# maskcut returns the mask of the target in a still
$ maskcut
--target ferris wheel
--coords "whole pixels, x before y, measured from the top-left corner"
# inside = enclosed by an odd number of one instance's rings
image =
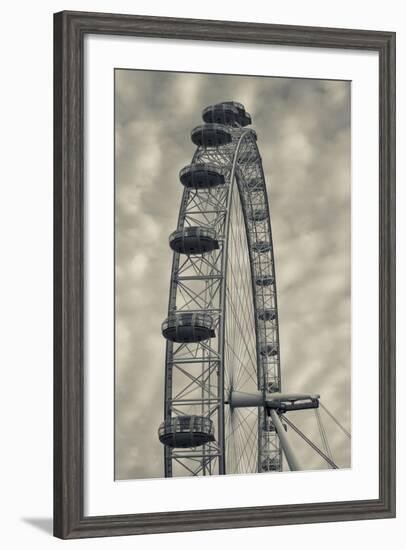
[[[283,454],[291,470],[301,469],[287,434],[288,420],[284,415],[287,411],[319,408],[319,395],[282,394],[278,314],[275,268],[269,206],[263,169],[255,131],[249,128],[251,117],[240,102],[228,101],[204,108],[202,115],[204,123],[191,131],[191,139],[197,147],[191,163],[180,171],[180,181],[184,187],[176,230],[168,237],[173,256],[170,284],[168,315],[162,326],[162,333],[166,340],[164,418],[158,432],[160,441],[164,444],[164,460],[165,476],[208,475],[282,471]]]

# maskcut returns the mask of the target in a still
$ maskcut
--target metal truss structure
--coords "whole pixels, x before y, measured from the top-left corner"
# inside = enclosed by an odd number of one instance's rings
[[[271,228],[265,180],[255,131],[239,124],[237,119],[225,127],[231,138],[229,143],[220,144],[214,133],[214,145],[199,144],[190,166],[181,171],[181,177],[197,167],[222,175],[225,182],[214,186],[185,185],[178,221],[178,232],[197,227],[215,231],[218,247],[206,253],[174,254],[171,277],[168,320],[184,312],[210,314],[216,337],[196,342],[177,342],[167,339],[165,385],[165,421],[168,426],[174,417],[200,416],[211,419],[215,427],[216,439],[198,447],[178,448],[165,444],[165,476],[186,475],[206,475],[281,470],[281,452],[277,433],[263,407],[234,408],[229,405],[231,392],[279,392],[281,388],[277,299]],[[192,137],[201,135],[216,124],[207,124],[192,131]]]

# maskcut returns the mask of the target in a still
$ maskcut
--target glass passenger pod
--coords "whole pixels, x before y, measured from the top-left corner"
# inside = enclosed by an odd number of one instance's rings
[[[181,170],[179,175],[181,183],[187,188],[202,189],[212,188],[224,184],[225,180],[224,176],[221,172],[219,167],[214,164],[206,163],[195,163],[197,164],[192,164],[185,167]]]
[[[232,124],[237,123],[241,126],[246,126],[252,123],[251,115],[245,111],[245,107],[241,103],[233,101],[227,101],[206,107],[203,111],[202,116],[204,121],[210,123],[212,122],[226,124]]]
[[[178,343],[197,343],[215,337],[214,322],[212,316],[204,312],[177,312],[170,314],[166,320],[162,324],[162,335],[169,340]]]
[[[272,308],[267,308],[269,309],[262,309],[258,310],[258,317],[260,320],[267,321],[272,321],[276,319],[276,310]]]
[[[226,105],[231,105],[237,109],[238,110],[241,117],[244,116],[249,117],[249,118],[251,122],[251,116],[246,112],[245,107],[242,103],[234,101],[225,101],[220,103]]]
[[[216,249],[219,249],[219,243],[217,239],[217,235],[215,229],[196,226],[187,227],[174,231],[169,238],[169,244],[172,250],[179,253],[188,255],[203,254],[211,252]]]
[[[220,103],[224,104],[231,105],[238,109],[239,112],[244,113],[245,111],[245,107],[242,103],[235,101],[225,101]]]
[[[256,284],[257,286],[266,287],[272,285],[274,282],[274,277],[273,277],[269,275],[264,275],[266,276],[260,276],[255,279]]]
[[[215,441],[214,432],[214,426],[212,420],[206,417],[194,415],[188,416],[177,416],[163,422],[158,429],[158,434],[160,442],[172,448],[189,448],[198,447],[206,444]]]
[[[225,125],[213,123],[214,124],[207,124],[199,126],[193,129],[191,133],[191,138],[193,143],[198,146],[211,147],[215,147],[225,145],[232,142],[232,135],[230,130]]]
[[[266,357],[272,357],[277,355],[278,353],[278,348],[276,344],[272,344],[268,343],[266,344],[262,344],[260,347],[260,352],[261,356]]]
[[[252,246],[253,249],[256,253],[261,254],[268,252],[271,250],[271,245],[269,242],[265,241],[259,241],[255,243]]]
[[[235,106],[230,103],[219,103],[221,104],[211,105],[205,108],[202,113],[202,117],[205,123],[216,123],[228,125],[233,125],[239,123],[240,115],[239,111]]]

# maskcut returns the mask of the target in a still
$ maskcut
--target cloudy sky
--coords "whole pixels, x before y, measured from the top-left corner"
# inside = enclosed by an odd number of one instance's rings
[[[178,179],[179,170],[191,160],[195,148],[190,139],[190,130],[201,122],[201,111],[207,105],[227,100],[242,102],[252,116],[264,167],[270,205],[277,278],[283,391],[320,393],[322,401],[348,429],[351,424],[350,351],[350,86],[350,82],[123,70],[115,70],[116,200],[116,479],[163,477],[163,449],[157,438],[157,428],[163,418],[164,366],[165,344],[160,327],[167,310],[172,255],[168,245],[168,236],[175,228],[183,188]],[[342,467],[350,467],[350,442],[321,410],[335,461]],[[320,440],[313,410],[289,413],[289,418],[320,446]],[[296,436],[290,434],[306,469],[324,468],[319,457]]]

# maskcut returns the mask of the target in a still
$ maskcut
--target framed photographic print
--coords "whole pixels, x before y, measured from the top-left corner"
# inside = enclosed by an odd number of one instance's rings
[[[55,14],[55,390],[54,534],[60,539],[394,517],[395,504],[395,34],[386,32],[72,12]]]

